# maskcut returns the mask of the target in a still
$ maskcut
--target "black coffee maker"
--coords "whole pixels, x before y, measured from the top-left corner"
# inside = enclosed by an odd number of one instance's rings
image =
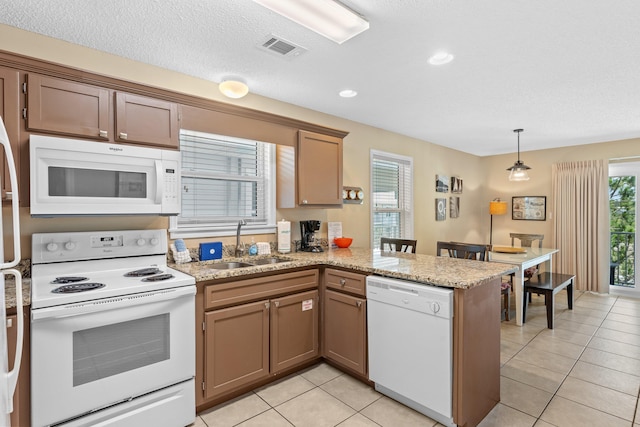
[[[301,251],[308,252],[323,252],[322,247],[316,243],[315,238],[315,232],[319,231],[320,227],[321,221],[317,220],[308,220],[304,221],[300,221],[301,237]]]

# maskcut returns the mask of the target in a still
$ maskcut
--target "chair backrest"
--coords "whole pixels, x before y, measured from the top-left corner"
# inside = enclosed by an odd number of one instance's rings
[[[389,238],[381,237],[381,245],[380,247],[382,251],[388,251],[405,252],[416,253],[417,240]]]
[[[473,244],[453,242],[447,242],[437,241],[437,255],[442,257],[442,251],[447,250],[449,257],[456,258],[484,261],[488,261],[489,245],[481,244]]]
[[[542,249],[542,242],[544,238],[544,234],[530,234],[514,233],[510,233],[511,241],[511,245],[514,246],[515,239],[519,239],[521,247],[532,247],[532,243],[534,240],[538,240],[538,247]]]

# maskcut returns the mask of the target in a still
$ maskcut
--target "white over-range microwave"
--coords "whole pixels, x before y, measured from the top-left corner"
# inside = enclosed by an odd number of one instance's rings
[[[31,135],[30,140],[30,212],[32,216],[119,215],[177,215],[180,211],[180,152],[160,149],[36,135]]]

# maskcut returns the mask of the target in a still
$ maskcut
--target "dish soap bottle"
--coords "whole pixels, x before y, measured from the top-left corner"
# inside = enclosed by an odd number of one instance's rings
[[[250,256],[254,256],[258,254],[258,248],[255,242],[253,237],[252,236],[251,243],[251,244],[249,248],[249,254]]]

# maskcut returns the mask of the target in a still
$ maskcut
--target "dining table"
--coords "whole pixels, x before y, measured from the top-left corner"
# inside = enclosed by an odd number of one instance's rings
[[[489,253],[489,261],[515,265],[518,265],[518,270],[514,275],[513,285],[515,297],[515,301],[516,315],[515,319],[518,326],[522,326],[523,320],[524,288],[524,273],[526,269],[534,266],[541,265],[540,271],[552,272],[552,256],[560,250],[553,248],[540,248],[528,247],[524,248],[502,247],[495,246]]]

